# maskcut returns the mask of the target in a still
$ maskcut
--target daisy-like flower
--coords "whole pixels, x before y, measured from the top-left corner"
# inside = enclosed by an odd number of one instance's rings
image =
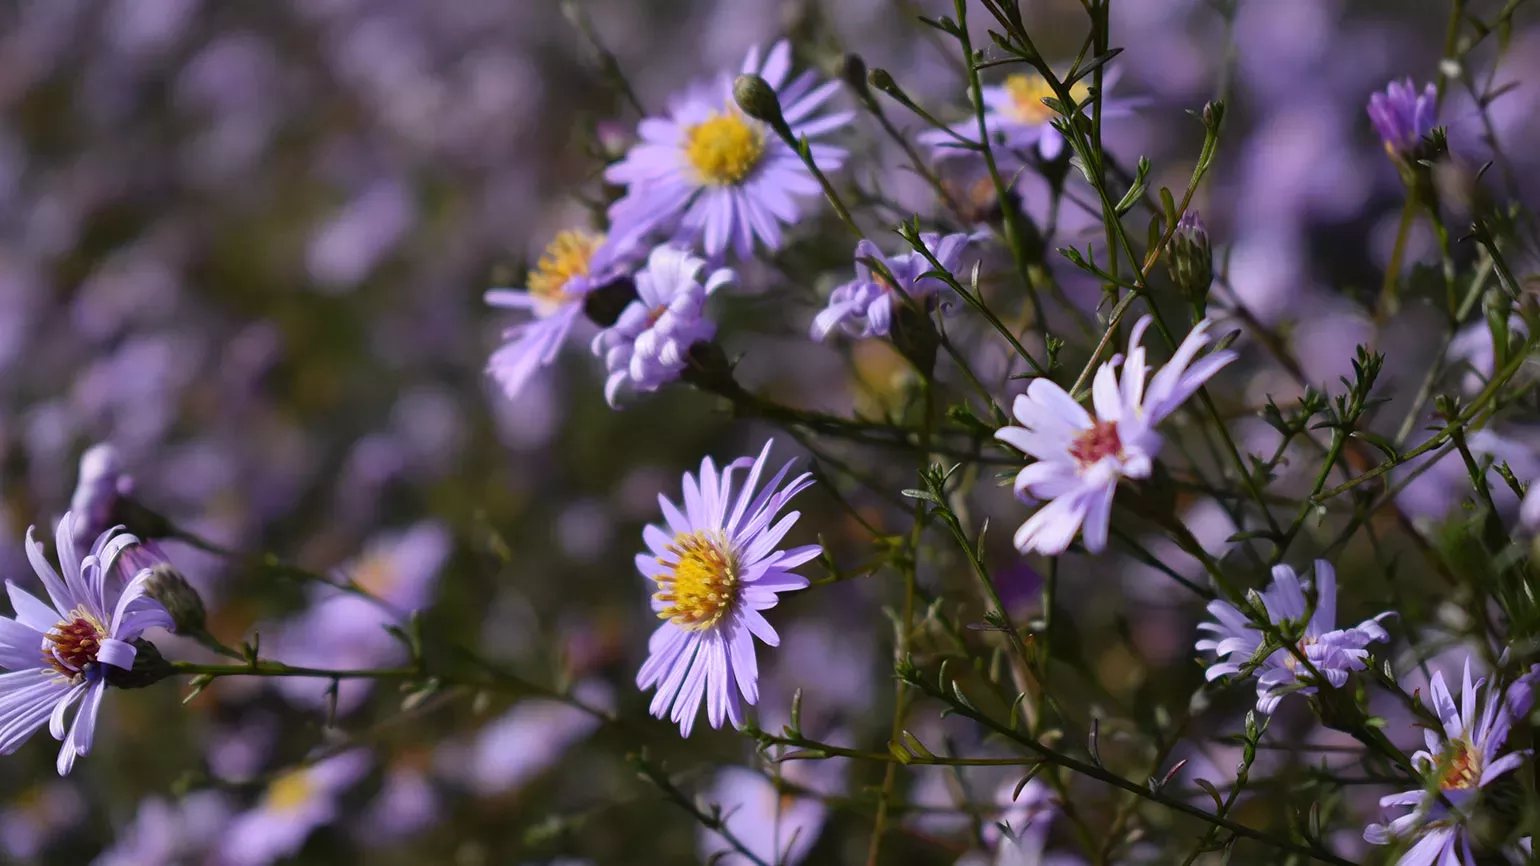
[[[1095,377],[1092,392],[1094,416],[1072,399],[1060,386],[1046,378],[1035,379],[1015,401],[1012,412],[1020,425],[1000,428],[995,437],[1036,459],[1019,471],[1014,488],[1019,498],[1046,502],[1014,535],[1015,546],[1022,552],[1036,551],[1052,556],[1063,552],[1083,526],[1085,549],[1097,554],[1106,547],[1112,501],[1120,478],[1147,478],[1162,442],[1155,428],[1236,355],[1228,350],[1215,351],[1194,362],[1197,353],[1208,344],[1209,319],[1198,323],[1177,349],[1169,362],[1149,379],[1141,338],[1152,320],[1146,315],[1135,325],[1121,382],[1115,372],[1122,356],[1103,364]]]
[[[650,654],[636,678],[640,689],[658,688],[650,706],[653,716],[672,719],[688,738],[704,700],[711,725],[720,728],[725,718],[738,726],[744,719],[739,698],[751,706],[758,701],[758,670],[753,637],[772,647],[779,644],[779,635],[760,612],[776,606],[778,593],[805,588],[810,581],[790,570],[818,556],[822,548],[816,544],[781,550],[776,548],[801,515],[794,511],[777,520],[777,516],[796,494],[813,484],[808,472],[782,483],[791,467],[790,461],[760,490],[759,484],[772,444],[768,441],[757,459],[740,458],[719,471],[709,457],[702,461],[698,479],[687,472],[683,478],[683,511],[661,493],[658,501],[667,523],[647,526],[642,536],[650,551],[636,556],[638,571],[658,585],[651,606],[663,623],[650,638]],[[735,495],[734,472],[748,468],[748,477]]]
[[[923,305],[928,297],[947,291],[946,283],[937,278],[922,276],[934,270],[925,256],[914,250],[888,257],[870,240],[862,239],[855,247],[855,279],[836,288],[831,294],[827,307],[815,317],[811,330],[812,337],[821,343],[836,327],[853,337],[868,338],[889,335],[896,306],[905,303],[903,295]],[[921,234],[921,241],[947,271],[955,273],[959,270],[963,252],[971,238],[960,233],[943,236],[936,233]],[[896,282],[896,286],[871,267],[870,261],[880,262]]]
[[[163,606],[145,593],[150,570],[141,570],[120,590],[112,575],[124,550],[137,543],[135,536],[111,530],[102,533],[84,558],[76,551],[74,517],[67,512],[57,525],[56,542],[63,577],[50,565],[31,528],[26,539],[26,552],[51,601],[51,606],[8,581],[6,585],[16,618],[0,617],[0,665],[10,673],[0,674],[0,754],[13,754],[46,720],[55,739],[63,741],[56,765],[61,776],[69,773],[77,757],[88,753],[93,742],[97,718],[108,683],[109,668],[131,671],[139,649],[133,643],[150,627],[174,628],[172,619]],[[66,715],[77,702],[81,705],[71,724],[66,725]]]
[[[609,375],[605,387],[606,400],[615,407],[622,386],[629,383],[636,391],[650,392],[676,379],[685,368],[689,348],[697,342],[708,341],[715,335],[715,324],[703,316],[706,296],[736,279],[731,269],[717,269],[701,280],[707,262],[682,248],[666,244],[653,250],[644,268],[634,277],[638,297],[623,310],[614,325],[597,334],[591,346],[595,354],[604,358]]]
[[[732,75],[722,74],[715,82],[697,84],[670,99],[666,116],[643,119],[638,129],[639,141],[622,160],[606,170],[606,179],[628,190],[609,210],[613,235],[629,243],[651,235],[668,235],[685,243],[701,242],[707,254],[716,259],[730,247],[739,259],[752,256],[755,239],[772,251],[780,247],[782,226],[799,220],[797,198],[821,195],[821,189],[799,156],[765,124],[744,114],[735,103]],[[811,71],[792,77],[790,44],[784,40],[776,43],[762,59],[758,46],[749,53],[741,72],[760,75],[778,97],[784,119],[796,137],[810,140],[812,158],[823,172],[841,167],[846,151],[817,140],[849,124],[853,114],[841,111],[819,117],[819,111],[839,89],[839,82],[819,83],[819,77]]]
[[[984,121],[992,148],[998,148],[997,159],[1003,154],[1017,155],[1018,159],[1035,150],[1042,159],[1054,160],[1063,152],[1066,143],[1063,137],[1051,124],[1058,115],[1042,100],[1055,97],[1046,79],[1034,71],[1009,75],[1002,84],[985,86],[981,90],[985,110]],[[936,158],[970,156],[973,152],[959,147],[955,134],[974,141],[979,133],[977,119],[970,116],[968,120],[952,125],[952,133],[934,128],[921,133],[920,140],[932,148]],[[1112,98],[1104,92],[1101,105],[1102,117],[1109,118],[1131,115],[1137,104],[1137,100]],[[1070,96],[1089,113],[1090,77],[1079,80],[1070,87]],[[1109,91],[1120,75],[1110,68],[1104,77],[1103,88]]]
[[[1369,644],[1390,639],[1379,621],[1392,614],[1385,613],[1347,629],[1336,629],[1336,589],[1334,568],[1326,560],[1315,560],[1317,603],[1297,647],[1334,688],[1344,685],[1350,672],[1366,668]],[[1199,629],[1211,635],[1196,642],[1198,652],[1215,652],[1217,659],[1207,670],[1207,680],[1239,673],[1264,642],[1264,637],[1235,606],[1221,600],[1210,601],[1208,609],[1217,621],[1200,624]],[[1278,648],[1257,669],[1258,711],[1270,715],[1284,696],[1291,692],[1316,693],[1312,675],[1287,648]],[[1302,583],[1291,567],[1282,564],[1272,567],[1273,582],[1261,596],[1270,619],[1275,624],[1304,619],[1309,607]]]
[[[1427,84],[1421,93],[1417,92],[1411,78],[1399,82],[1391,81],[1385,91],[1375,93],[1370,97],[1367,110],[1388,154],[1393,158],[1404,158],[1415,150],[1435,125],[1437,94],[1433,84]]]
[[[366,751],[355,749],[283,773],[274,779],[257,805],[233,821],[224,837],[219,862],[236,866],[265,866],[298,853],[312,832],[331,823],[337,816],[339,796],[368,773],[371,761]]]
[[[535,318],[504,331],[504,344],[492,354],[487,369],[509,399],[515,399],[532,376],[553,361],[574,326],[583,315],[583,300],[590,291],[618,275],[622,265],[615,246],[608,244],[603,236],[579,230],[560,232],[549,244],[528,276],[524,290],[496,289],[486,292],[485,301],[493,307],[529,311]]]
[[[1411,807],[1412,811],[1386,824],[1370,824],[1364,832],[1365,841],[1385,846],[1399,840],[1417,840],[1397,862],[1397,866],[1439,866],[1476,863],[1465,821],[1470,817],[1484,787],[1523,764],[1529,758],[1529,750],[1501,753],[1513,721],[1526,717],[1532,701],[1532,682],[1540,673],[1540,667],[1502,689],[1497,683],[1472,679],[1470,661],[1467,657],[1459,704],[1453,698],[1440,671],[1435,673],[1431,681],[1432,706],[1443,728],[1424,730],[1426,749],[1413,754],[1412,763],[1424,774],[1426,786],[1381,798],[1380,807]]]

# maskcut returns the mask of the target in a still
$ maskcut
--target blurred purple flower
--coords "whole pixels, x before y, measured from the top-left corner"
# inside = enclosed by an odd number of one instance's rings
[[[117,842],[94,861],[92,866],[162,866],[175,863],[204,863],[231,819],[232,809],[224,793],[213,790],[192,792],[179,802],[168,802],[155,796],[142,800],[133,823],[124,829]]]
[[[380,792],[364,817],[360,837],[363,843],[372,847],[388,847],[402,839],[416,834],[432,826],[441,816],[440,798],[429,775],[420,767],[403,760],[393,765],[386,771]]]
[[[518,789],[561,758],[564,752],[596,731],[601,721],[593,715],[573,705],[553,700],[523,700],[481,729],[469,747],[443,747],[436,762],[454,778],[465,780],[475,794],[491,796]],[[574,695],[591,707],[608,709],[614,700],[609,688],[600,680],[585,680],[574,688]]]
[[[139,650],[133,644],[148,627],[174,628],[171,617],[160,603],[144,594],[149,571],[141,571],[120,591],[107,580],[124,549],[138,542],[131,534],[104,532],[83,559],[77,551],[73,517],[67,513],[58,524],[56,542],[63,578],[48,563],[31,527],[26,538],[27,554],[52,603],[52,608],[7,580],[6,587],[15,610],[15,618],[0,617],[0,666],[11,672],[0,676],[0,754],[12,754],[47,720],[53,737],[64,742],[56,762],[59,775],[68,775],[77,756],[88,754],[93,742],[97,717],[107,687],[107,665],[129,671]],[[65,715],[78,700],[81,705],[72,724],[66,730]]]
[[[1348,673],[1366,668],[1369,644],[1390,639],[1379,621],[1392,614],[1383,613],[1352,628],[1336,630],[1336,589],[1334,568],[1326,560],[1315,560],[1317,603],[1297,647],[1334,688],[1346,684]],[[1207,609],[1218,621],[1200,624],[1199,629],[1213,636],[1196,641],[1196,649],[1201,652],[1214,651],[1217,657],[1205,675],[1211,681],[1223,675],[1235,675],[1254,657],[1265,638],[1236,607],[1223,600],[1210,601]],[[1298,669],[1298,659],[1284,647],[1274,650],[1257,669],[1258,712],[1272,714],[1283,697],[1293,691],[1314,695],[1317,688],[1310,673]],[[1304,619],[1310,606],[1297,575],[1288,565],[1273,566],[1273,583],[1261,596],[1271,621],[1275,624]]]
[[[816,316],[811,329],[812,338],[821,342],[837,327],[849,335],[861,338],[889,336],[896,304],[906,303],[900,294],[923,306],[931,296],[947,292],[948,287],[940,278],[923,276],[935,269],[918,250],[887,257],[871,240],[862,239],[855,247],[855,279],[838,287],[831,293],[827,308]],[[946,271],[956,274],[960,270],[962,254],[971,239],[967,234],[921,234],[921,241]],[[870,261],[878,262],[896,282],[897,286],[872,268]]]
[[[1042,100],[1055,97],[1046,79],[1035,71],[1009,75],[1002,84],[985,86],[981,90],[985,110],[984,123],[992,147],[1004,149],[995,156],[1014,172],[1025,155],[1034,150],[1042,159],[1055,160],[1064,150],[1066,143],[1063,137],[1051,124],[1059,115]],[[938,129],[927,130],[918,136],[921,142],[931,147],[936,158],[972,156],[975,152],[958,146],[957,136],[976,142],[979,129],[977,119],[971,116],[966,120],[953,125],[950,132]],[[1103,118],[1129,116],[1138,104],[1138,100],[1114,98],[1104,92],[1101,108]],[[1070,95],[1089,116],[1091,107],[1087,101],[1090,95],[1091,78],[1087,77],[1070,86]],[[1120,75],[1119,71],[1110,69],[1104,78],[1104,89],[1110,91]]]
[[[1540,664],[1506,687],[1506,694],[1496,681],[1472,680],[1470,659],[1466,657],[1460,703],[1456,703],[1445,682],[1442,670],[1435,673],[1431,682],[1432,708],[1442,724],[1442,730],[1424,728],[1425,748],[1412,755],[1412,764],[1424,773],[1427,786],[1380,798],[1380,807],[1411,807],[1412,811],[1386,824],[1370,824],[1364,831],[1364,840],[1376,845],[1387,845],[1402,839],[1418,840],[1397,862],[1397,866],[1439,866],[1476,863],[1464,825],[1483,787],[1524,764],[1532,752],[1526,749],[1500,754],[1514,720],[1523,720],[1532,703],[1532,683],[1540,674]]]
[[[795,866],[805,859],[817,841],[829,811],[820,798],[778,793],[771,779],[747,767],[727,767],[718,773],[707,799],[721,808],[726,829],[764,862]],[[783,774],[789,781],[812,788],[823,794],[836,794],[843,790],[841,775],[845,768],[837,762],[789,762],[781,765]],[[713,862],[728,866],[748,866],[752,861],[735,851],[721,834],[703,827],[697,830],[697,850],[703,862]]]
[[[658,584],[651,607],[664,622],[651,637],[648,658],[636,677],[639,689],[658,687],[650,708],[652,715],[679,723],[682,735],[688,738],[704,699],[712,727],[720,728],[724,718],[739,726],[744,721],[739,696],[751,706],[758,701],[758,669],[753,640],[755,636],[771,647],[779,644],[779,635],[760,612],[776,605],[779,593],[806,588],[809,579],[789,571],[822,553],[817,544],[785,550],[775,549],[801,515],[795,511],[776,522],[776,517],[792,498],[813,483],[807,472],[781,485],[792,465],[790,461],[755,495],[773,442],[767,442],[757,459],[739,458],[719,473],[709,456],[702,461],[698,479],[687,472],[683,478],[683,513],[666,496],[658,495],[666,525],[647,525],[642,536],[650,552],[636,555],[637,570]],[[734,499],[733,472],[748,468],[749,475]]]
[[[535,316],[534,320],[509,328],[503,335],[504,343],[491,357],[488,370],[510,400],[516,399],[532,375],[553,361],[574,325],[583,317],[583,298],[593,289],[615,275],[619,265],[614,248],[601,236],[575,230],[560,232],[546,248],[535,267],[528,276],[525,290],[494,289],[486,293],[485,302],[494,307],[531,311]]]
[[[0,809],[0,851],[6,855],[8,863],[34,861],[66,831],[76,826],[88,811],[80,792],[68,782],[53,780],[25,788]]]
[[[738,259],[752,257],[755,238],[772,251],[781,246],[781,224],[797,222],[800,211],[793,197],[817,196],[822,190],[798,155],[764,124],[743,114],[734,101],[732,76],[724,74],[711,84],[699,83],[670,99],[666,117],[645,118],[638,127],[639,141],[623,160],[606,170],[606,180],[627,187],[627,193],[609,209],[612,234],[630,244],[658,232],[688,243],[701,242],[706,253],[715,260],[731,246]],[[784,119],[795,136],[813,141],[850,123],[852,116],[849,112],[815,115],[840,88],[840,82],[818,83],[818,76],[811,70],[791,79],[791,47],[785,40],[776,43],[762,60],[758,46],[749,52],[741,71],[760,75],[778,95]],[[810,154],[822,171],[840,168],[847,152],[832,145],[813,143]]]
[[[1437,91],[1432,83],[1427,84],[1419,95],[1410,77],[1401,82],[1391,81],[1384,92],[1376,92],[1370,98],[1367,111],[1388,153],[1394,158],[1402,158],[1417,148],[1423,137],[1433,129],[1436,119]]]
[[[343,570],[341,576],[373,598],[324,587],[316,594],[313,606],[283,627],[273,641],[278,655],[293,664],[366,668],[392,662],[405,652],[401,642],[384,630],[387,625],[397,625],[413,611],[428,606],[441,567],[449,555],[453,544],[447,528],[437,522],[425,521],[399,532],[386,533],[372,540],[360,558]],[[327,683],[299,678],[282,678],[277,687],[295,703],[319,708],[328,701]],[[337,712],[343,715],[356,709],[370,693],[372,682],[363,678],[340,682],[337,692]]]
[[[270,783],[260,803],[234,820],[223,837],[220,862],[232,866],[263,866],[297,854],[313,830],[330,824],[337,816],[337,798],[369,772],[370,758],[366,751],[355,749],[285,772]]]
[[[82,453],[77,484],[71,500],[71,513],[75,515],[75,544],[85,546],[113,527],[121,498],[130,495],[134,486],[133,479],[123,471],[117,450],[109,444],[99,443]],[[170,561],[158,541],[150,538],[140,538],[138,543],[123,550],[120,556],[122,567],[117,573],[118,585],[140,571]]]
[[[715,324],[702,314],[706,296],[736,279],[732,269],[716,269],[701,283],[706,262],[680,247],[666,245],[653,249],[644,268],[634,276],[638,298],[627,305],[614,325],[599,333],[592,342],[593,352],[604,359],[609,373],[605,388],[606,400],[615,407],[621,387],[629,382],[636,391],[650,392],[677,378],[686,365],[688,351],[694,343],[710,340],[715,334]]]
[[[1014,402],[1013,413],[1022,426],[1006,426],[997,431],[996,438],[1036,459],[1018,473],[1015,485],[1017,497],[1047,502],[1015,532],[1015,546],[1024,553],[1034,550],[1052,556],[1063,552],[1083,526],[1085,548],[1095,554],[1105,549],[1114,494],[1120,478],[1146,478],[1162,442],[1154,428],[1210,378],[1237,356],[1230,350],[1215,351],[1193,364],[1194,357],[1208,342],[1209,319],[1199,322],[1145,389],[1147,370],[1141,339],[1152,318],[1145,316],[1135,325],[1130,340],[1129,357],[1120,383],[1115,372],[1122,356],[1101,365],[1092,387],[1094,418],[1050,378],[1037,378]]]

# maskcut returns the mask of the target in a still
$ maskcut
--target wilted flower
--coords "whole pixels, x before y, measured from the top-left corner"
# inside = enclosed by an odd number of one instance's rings
[[[1385,613],[1347,629],[1336,629],[1336,589],[1334,568],[1326,560],[1315,560],[1317,603],[1297,647],[1334,688],[1345,684],[1349,672],[1363,670],[1367,665],[1369,644],[1390,639],[1379,621],[1392,614]],[[1265,638],[1234,605],[1222,600],[1210,601],[1207,609],[1218,621],[1200,624],[1199,629],[1213,635],[1196,641],[1196,649],[1201,652],[1213,651],[1218,658],[1206,671],[1207,680],[1238,673],[1252,660]],[[1294,691],[1313,695],[1317,688],[1310,673],[1286,647],[1274,650],[1257,669],[1258,712],[1271,714],[1284,696]],[[1272,624],[1303,621],[1310,607],[1300,580],[1291,567],[1281,564],[1272,567],[1273,583],[1261,596]]]
[[[1023,72],[1009,75],[1002,84],[985,86],[981,90],[985,110],[984,121],[992,146],[1019,157],[1033,150],[1043,159],[1054,160],[1064,151],[1066,143],[1061,133],[1052,127],[1052,121],[1059,115],[1042,100],[1056,97],[1046,79],[1036,72]],[[970,155],[972,151],[958,147],[957,137],[948,132],[933,128],[920,134],[920,140],[933,148],[937,157]],[[1103,118],[1128,116],[1137,104],[1136,100],[1112,98],[1104,92],[1101,108]],[[1069,87],[1069,94],[1088,116],[1092,112],[1089,102],[1091,79],[1087,76]],[[953,125],[951,130],[966,139],[977,140],[978,121],[971,117],[967,120]],[[1120,74],[1110,68],[1104,77],[1103,88],[1110,90]]]
[[[818,314],[810,331],[815,340],[822,341],[837,327],[854,337],[867,338],[890,335],[896,306],[905,303],[904,297],[923,306],[929,297],[947,291],[947,285],[940,278],[923,276],[935,269],[919,251],[912,251],[888,257],[870,240],[862,239],[855,247],[855,279],[836,288],[831,294],[827,308]],[[970,239],[966,234],[940,235],[936,233],[925,233],[920,236],[922,242],[946,271],[955,273],[960,269],[962,254]],[[890,283],[887,277],[872,268],[870,261],[881,262],[896,283]]]
[[[583,314],[583,300],[590,291],[617,275],[620,267],[615,247],[599,235],[577,230],[560,232],[547,247],[527,279],[525,290],[494,289],[485,294],[486,303],[496,307],[530,311],[536,318],[503,332],[504,344],[492,355],[487,369],[510,400],[516,398],[531,376],[552,362],[574,326]]]
[[[1381,807],[1411,807],[1412,811],[1386,824],[1370,824],[1363,833],[1365,841],[1383,846],[1399,840],[1418,840],[1397,862],[1397,866],[1439,866],[1477,863],[1465,823],[1473,814],[1482,790],[1498,778],[1522,765],[1530,755],[1529,749],[1501,753],[1513,722],[1526,716],[1532,702],[1532,682],[1540,673],[1540,666],[1507,686],[1506,693],[1496,681],[1472,680],[1469,657],[1464,666],[1462,694],[1458,705],[1449,691],[1441,671],[1435,672],[1431,681],[1432,707],[1443,727],[1424,729],[1426,749],[1414,753],[1412,762],[1424,775],[1426,786],[1380,798]]]
[[[627,193],[609,209],[613,235],[629,243],[657,233],[685,243],[701,242],[706,253],[716,259],[731,246],[737,258],[750,258],[756,238],[772,251],[781,247],[781,225],[799,220],[797,197],[818,196],[822,190],[799,156],[765,124],[744,114],[735,102],[732,76],[724,74],[709,84],[696,84],[670,100],[666,117],[647,118],[639,125],[640,142],[606,172],[606,180],[627,187]],[[813,161],[825,172],[840,168],[846,151],[816,141],[848,124],[853,116],[845,111],[817,117],[817,113],[839,89],[840,82],[819,83],[818,75],[810,71],[792,78],[790,43],[779,41],[762,60],[758,46],[749,53],[741,71],[759,75],[776,92],[783,117],[795,137],[809,139]]]
[[[1237,356],[1229,350],[1214,351],[1194,364],[1195,355],[1208,343],[1209,319],[1199,322],[1176,350],[1170,361],[1149,380],[1141,339],[1152,319],[1145,315],[1133,328],[1127,362],[1120,382],[1115,372],[1120,356],[1102,365],[1094,380],[1092,392],[1094,417],[1047,377],[1035,379],[1015,401],[1012,411],[1020,425],[998,429],[996,438],[1037,459],[1019,471],[1014,488],[1019,498],[1040,500],[1046,503],[1017,530],[1014,540],[1017,549],[1055,555],[1063,552],[1083,526],[1085,548],[1095,554],[1105,549],[1114,494],[1120,478],[1147,478],[1162,442],[1155,428],[1210,378]]]
[[[77,756],[90,752],[97,718],[108,683],[109,669],[131,671],[140,649],[134,643],[147,628],[175,626],[165,608],[144,592],[149,572],[143,569],[120,591],[111,576],[123,551],[138,542],[134,536],[110,530],[101,534],[83,559],[76,550],[74,517],[67,512],[57,526],[56,542],[63,578],[48,562],[30,527],[25,544],[28,558],[47,591],[52,607],[8,581],[7,588],[16,618],[0,617],[0,666],[11,672],[0,676],[0,754],[12,754],[47,720],[54,738],[63,742],[56,765],[61,776],[69,772]],[[65,715],[77,701],[81,704],[72,724],[66,728]]]
[[[597,334],[592,345],[594,353],[604,358],[609,374],[605,388],[606,398],[612,406],[616,405],[621,387],[629,382],[635,390],[650,392],[677,378],[685,367],[690,346],[713,338],[716,325],[703,315],[706,296],[736,279],[731,269],[716,269],[701,283],[706,262],[682,248],[667,245],[654,249],[643,269],[635,277],[637,296],[622,312],[613,326]]]
[[[737,726],[744,721],[739,697],[752,706],[758,699],[758,670],[753,637],[775,647],[780,637],[760,612],[777,605],[778,593],[806,588],[808,579],[789,571],[819,555],[820,545],[807,545],[786,550],[776,548],[801,515],[795,511],[776,521],[776,517],[795,495],[814,483],[806,472],[781,485],[792,464],[788,463],[755,495],[772,445],[768,441],[757,459],[740,458],[719,473],[710,457],[703,459],[698,478],[686,472],[683,478],[683,512],[664,496],[658,498],[667,524],[646,526],[642,536],[651,552],[636,555],[638,571],[658,585],[651,605],[663,623],[650,638],[649,657],[636,677],[639,689],[658,688],[650,707],[652,715],[679,723],[683,736],[689,736],[704,699],[711,725],[719,728],[725,718]],[[746,467],[749,476],[734,497],[733,473]]]
[[[1391,81],[1384,93],[1376,92],[1370,98],[1367,110],[1388,154],[1397,159],[1405,159],[1419,147],[1424,136],[1432,131],[1436,118],[1437,91],[1430,82],[1419,95],[1410,78],[1400,82]]]
[[[258,805],[234,820],[223,840],[220,862],[236,866],[265,866],[298,853],[311,833],[318,828],[330,824],[337,816],[339,796],[363,777],[369,771],[370,759],[366,751],[354,749],[321,760],[313,765],[296,767],[278,776],[271,782]]]

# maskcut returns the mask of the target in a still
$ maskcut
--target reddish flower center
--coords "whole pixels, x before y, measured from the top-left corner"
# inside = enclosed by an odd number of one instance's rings
[[[1123,448],[1115,421],[1096,421],[1092,427],[1078,434],[1070,449],[1070,455],[1083,467],[1090,467],[1105,457],[1119,455]]]
[[[1450,741],[1446,767],[1440,780],[1440,787],[1444,790],[1457,790],[1472,789],[1479,786],[1480,776],[1479,756],[1471,745],[1464,739]]]
[[[74,618],[69,621],[62,621],[47,633],[42,655],[43,661],[64,676],[72,678],[85,670],[86,665],[96,663],[105,630],[87,613],[77,610],[72,612]]]

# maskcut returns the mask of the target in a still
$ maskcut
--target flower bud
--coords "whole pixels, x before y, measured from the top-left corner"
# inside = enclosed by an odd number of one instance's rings
[[[154,644],[140,637],[132,643],[137,651],[131,670],[125,670],[112,665],[104,665],[106,670],[105,677],[108,684],[117,688],[130,689],[148,687],[174,674],[173,666],[163,657]]]
[[[1168,242],[1166,253],[1168,271],[1173,282],[1184,297],[1200,308],[1205,304],[1213,280],[1211,243],[1197,210],[1189,210],[1182,216]]]
[[[206,624],[206,611],[200,595],[175,568],[168,563],[161,562],[155,565],[145,586],[146,594],[162,604],[171,615],[178,633],[193,636],[204,633]]]
[[[734,81],[733,90],[734,99],[742,111],[749,116],[769,124],[779,131],[785,124],[779,100],[775,92],[761,76],[752,73],[739,75]]]

